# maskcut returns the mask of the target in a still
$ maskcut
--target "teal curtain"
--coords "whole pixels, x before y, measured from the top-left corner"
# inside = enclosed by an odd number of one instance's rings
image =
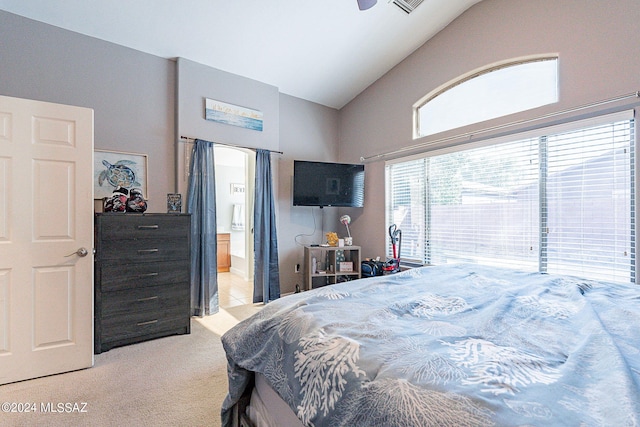
[[[194,144],[190,166],[187,212],[191,214],[191,308],[193,316],[203,316],[217,313],[219,309],[217,274],[217,249],[216,204],[214,150],[214,143],[197,139]]]
[[[259,149],[256,152],[255,204],[254,213],[254,303],[261,302],[267,303],[280,297],[280,284],[276,227],[271,167],[270,151]]]

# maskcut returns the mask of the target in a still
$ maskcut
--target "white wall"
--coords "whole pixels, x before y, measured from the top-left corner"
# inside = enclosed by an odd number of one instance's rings
[[[640,3],[636,0],[484,0],[472,7],[414,53],[366,90],[340,111],[340,160],[350,162],[365,156],[388,152],[392,150],[502,123],[539,116],[640,90]],[[412,139],[412,105],[427,93],[469,71],[507,59],[556,52],[560,59],[560,100],[557,104],[417,140]],[[353,215],[352,236],[363,245],[363,256],[384,255],[386,231],[384,216],[384,161],[375,161],[366,164],[366,182],[365,209],[358,215]],[[612,108],[635,107],[635,100],[581,112],[591,114]],[[542,121],[537,125],[548,124],[557,119]],[[461,138],[452,143],[465,142]]]

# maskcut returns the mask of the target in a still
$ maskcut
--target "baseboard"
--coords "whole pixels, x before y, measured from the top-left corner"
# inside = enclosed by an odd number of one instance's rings
[[[249,279],[247,275],[246,276],[246,271],[232,267],[231,266],[229,272],[240,277],[244,280],[247,281],[249,281]]]

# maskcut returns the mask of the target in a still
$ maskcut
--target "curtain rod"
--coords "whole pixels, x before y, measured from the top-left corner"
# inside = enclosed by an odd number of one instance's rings
[[[464,133],[427,142],[416,144],[402,148],[387,152],[366,157],[360,157],[360,161],[363,162],[373,159],[380,159],[392,155],[427,147],[439,143],[467,137],[472,137],[478,134],[499,130],[517,125],[525,124],[545,119],[586,109],[632,98],[640,98],[640,91],[631,93],[571,108],[555,112],[529,119],[524,119],[471,132]]]
[[[214,144],[226,146],[234,148],[239,148],[251,150],[256,150],[260,148],[253,147],[249,147],[224,143],[214,142]],[[192,142],[193,142],[197,139],[201,139],[199,138],[195,138],[183,136],[179,138],[185,140]],[[274,150],[265,150],[267,151],[280,154],[283,154],[283,152]]]

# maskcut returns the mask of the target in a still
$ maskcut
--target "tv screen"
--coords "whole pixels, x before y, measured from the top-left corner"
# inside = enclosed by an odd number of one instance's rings
[[[364,201],[364,164],[350,164],[306,161],[294,160],[293,206],[310,206],[363,207]]]

